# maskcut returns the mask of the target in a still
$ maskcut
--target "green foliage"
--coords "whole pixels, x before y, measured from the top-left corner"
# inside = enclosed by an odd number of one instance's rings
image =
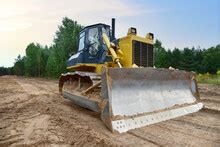
[[[165,49],[165,48],[162,47],[162,45],[161,41],[157,40],[156,41],[154,45],[154,58],[155,56],[154,61],[154,65],[159,68],[163,67],[166,68],[168,67],[168,64],[167,53]]]
[[[14,75],[14,71],[13,67],[0,67],[0,76],[7,75]]]
[[[36,44],[32,43],[28,45],[26,49],[25,67],[25,75],[30,76],[38,77],[43,76],[45,76],[46,69],[46,65],[49,55],[49,51],[47,47],[48,46],[44,47],[43,48],[40,44]]]
[[[156,41],[154,45],[154,65],[159,68],[167,68],[171,66],[171,67],[183,70],[190,71],[194,71],[198,73],[207,73],[216,74],[217,72],[220,68],[220,45],[215,46],[217,47],[212,47],[206,50],[202,50],[199,48],[195,49],[194,47],[190,49],[191,48],[185,48],[182,50],[176,48],[172,51],[168,49],[167,51],[162,45],[161,41],[157,40]]]
[[[41,51],[40,62],[41,60],[40,64],[41,62],[40,66],[40,70],[41,76],[47,76],[46,72],[47,74],[47,67],[46,69],[47,65],[48,59],[50,55],[50,51],[46,45],[44,48],[41,48]]]
[[[21,57],[19,54],[16,60],[15,58],[14,69],[14,73],[19,76],[23,76],[25,72],[25,59],[26,61],[25,57]]]
[[[182,57],[184,58],[181,58],[180,65],[180,69],[186,70],[189,71],[195,71],[198,64],[198,61],[195,60],[195,53],[194,55],[195,50],[194,48],[190,49],[188,48],[184,48],[183,52],[182,53]]]
[[[214,75],[206,73],[207,74],[200,74],[197,76],[197,80],[199,83],[203,83],[214,84],[220,85],[220,75],[216,74],[218,75]]]
[[[52,46],[48,48],[47,46],[44,47],[37,43],[31,43],[27,46],[26,51],[26,56],[22,57],[19,55],[15,62],[14,67],[15,73],[18,75],[23,75],[37,77],[46,77],[44,76],[56,78],[62,73],[66,71],[66,64],[67,60],[71,54],[73,54],[77,52],[77,48],[78,38],[79,33],[82,28],[83,27],[76,22],[66,17],[62,20],[62,25],[58,26],[58,30],[55,35],[54,42]]]
[[[83,27],[76,22],[66,17],[65,17],[62,22],[62,25],[57,28],[59,28],[54,39],[54,45],[51,47],[50,52],[50,56],[47,63],[47,73],[49,77],[53,77],[56,78],[60,76],[60,74],[65,72],[66,71],[66,67],[67,61],[71,54],[75,54],[77,51],[78,38],[79,33],[82,28]]]
[[[68,54],[75,54],[77,50],[78,38],[79,33],[80,31],[83,27],[77,23],[77,22],[70,19],[66,17],[62,19],[62,25],[60,26],[58,26],[58,31],[56,31],[56,35],[54,39],[54,43],[56,48],[59,50],[67,57],[70,55]]]
[[[47,76],[49,77],[53,77],[54,79],[55,75],[59,75],[58,74],[57,68],[58,69],[56,66],[55,55],[54,56],[55,52],[54,50],[52,53],[51,49],[52,50],[51,48],[50,51],[51,52],[47,62],[46,68]]]
[[[212,47],[205,51],[204,52],[204,58],[203,63],[205,67],[206,67],[208,72],[212,74],[216,74],[218,70],[219,68],[220,70],[220,45],[215,46],[217,47]]]
[[[180,64],[182,57],[181,51],[177,48],[175,48],[172,52],[172,57],[171,55],[170,60],[172,61],[171,64],[172,62],[171,66],[175,68],[180,69],[180,67],[181,69]]]
[[[198,73],[203,73],[207,72],[206,67],[204,66],[202,62],[203,62],[203,58],[204,54],[203,52],[205,52],[199,48],[195,50],[194,51],[194,58],[193,56],[195,64],[194,66],[195,68],[194,72],[195,71]]]

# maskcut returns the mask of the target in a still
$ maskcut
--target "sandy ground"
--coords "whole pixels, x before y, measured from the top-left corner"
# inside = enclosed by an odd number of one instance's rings
[[[75,105],[69,101],[62,98],[58,93],[58,83],[55,81],[37,78],[28,78],[12,76],[4,76],[0,78],[0,146],[5,145],[84,145],[88,146],[93,145],[107,145],[154,146],[220,146],[220,86],[210,85],[199,85],[199,87],[201,98],[205,105],[205,109],[193,114],[181,117],[171,120],[148,126],[134,130],[121,134],[113,134],[107,129],[100,119],[99,114],[82,108]]]

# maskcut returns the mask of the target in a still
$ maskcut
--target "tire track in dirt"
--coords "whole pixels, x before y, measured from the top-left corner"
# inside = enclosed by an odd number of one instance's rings
[[[139,135],[131,131],[128,131],[128,133],[136,137],[151,143],[157,146],[162,146],[162,144],[159,144],[159,143],[147,138],[142,136],[143,135]]]

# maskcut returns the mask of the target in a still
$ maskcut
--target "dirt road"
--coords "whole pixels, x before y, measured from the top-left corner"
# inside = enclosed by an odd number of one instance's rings
[[[162,146],[220,146],[220,86],[208,85],[199,85],[201,96],[206,108],[199,112],[189,115],[171,120],[148,126],[121,134],[112,134],[105,126],[100,119],[99,114],[82,108],[75,105],[69,101],[62,98],[58,93],[58,85],[57,81],[48,80],[37,78],[27,78],[12,76],[4,76],[0,78],[0,145],[44,145],[126,145]]]

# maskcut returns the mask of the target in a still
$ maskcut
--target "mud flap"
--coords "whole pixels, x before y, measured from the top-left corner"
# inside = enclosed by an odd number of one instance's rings
[[[203,107],[203,103],[198,103],[199,97],[197,85],[195,78],[195,74],[191,72],[182,71],[178,70],[160,69],[148,68],[104,68],[102,72],[102,83],[101,96],[103,100],[107,101],[101,114],[101,118],[105,123],[113,132],[116,131],[121,133],[125,132],[131,129],[137,128],[184,115],[195,112]]]

